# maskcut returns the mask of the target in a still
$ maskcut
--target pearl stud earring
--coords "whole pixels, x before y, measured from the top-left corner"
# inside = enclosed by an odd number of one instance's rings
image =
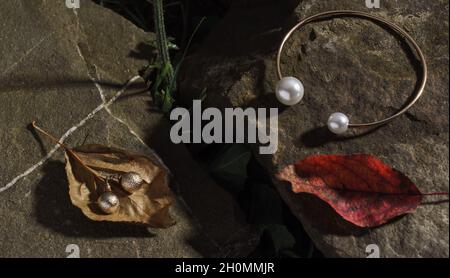
[[[278,83],[276,89],[276,96],[279,101],[283,104],[288,106],[292,106],[300,102],[304,95],[304,89],[303,85],[301,81],[294,77],[283,77]]]
[[[398,112],[384,119],[367,123],[350,123],[349,117],[342,113],[333,113],[328,119],[327,125],[329,130],[336,134],[343,134],[350,128],[365,128],[379,126],[389,122],[398,117],[404,113],[413,106],[422,95],[426,86],[428,75],[428,69],[424,55],[420,48],[413,38],[404,30],[397,25],[380,17],[368,13],[356,11],[344,10],[337,10],[320,13],[303,20],[293,27],[284,37],[278,51],[277,58],[277,73],[280,80],[277,84],[275,94],[278,101],[287,106],[292,106],[300,102],[304,95],[304,88],[301,81],[294,77],[284,77],[281,71],[281,57],[285,44],[294,32],[308,24],[315,21],[328,19],[342,16],[364,18],[383,25],[391,29],[400,35],[404,39],[405,39],[417,54],[422,67],[420,83],[415,94],[405,106]]]
[[[333,113],[329,118],[327,123],[328,129],[332,132],[336,134],[341,134],[345,133],[348,129],[349,123],[349,119],[345,114],[341,113]]]

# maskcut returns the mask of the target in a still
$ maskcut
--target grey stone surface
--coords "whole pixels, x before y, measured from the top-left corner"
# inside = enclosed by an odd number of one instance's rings
[[[422,192],[449,191],[448,142],[449,138],[448,119],[448,1],[403,1],[385,0],[380,9],[368,10],[364,1],[343,0],[339,1],[296,0],[288,1],[233,1],[233,8],[201,48],[186,61],[181,78],[181,93],[187,103],[206,87],[208,95],[203,106],[279,107],[279,148],[277,154],[264,156],[256,154],[270,173],[274,174],[285,166],[312,154],[339,154],[370,153],[404,173],[416,183]],[[360,229],[342,220],[330,207],[311,195],[291,193],[289,184],[275,181],[281,196],[302,223],[308,233],[325,255],[332,257],[366,257],[366,245],[378,244],[382,257],[449,257],[449,241],[448,202],[421,205],[416,213],[399,218],[381,227],[370,229]],[[305,84],[305,97],[301,104],[289,108],[278,105],[273,92],[277,80],[275,66],[276,52],[283,36],[299,20],[316,13],[336,9],[349,9],[365,11],[384,17],[403,27],[417,40],[428,60],[429,80],[424,96],[409,112],[387,125],[366,132],[352,133],[340,138],[332,136],[324,127],[330,114],[337,111],[347,113],[354,122],[365,122],[383,118],[399,110],[413,93],[417,80],[417,62],[409,48],[396,36],[381,26],[359,19],[342,18],[314,23],[295,33],[287,44],[282,59],[282,67],[285,74],[299,77]],[[427,196],[426,203],[437,200]]]
[[[0,131],[0,257],[67,257],[66,246],[73,243],[79,245],[81,257],[163,257],[242,256],[250,252],[257,242],[255,236],[244,222],[231,196],[214,183],[195,163],[183,145],[172,145],[169,139],[167,119],[152,107],[150,98],[143,81],[137,75],[151,54],[142,44],[154,35],[145,33],[120,16],[89,1],[81,1],[81,8],[75,12],[66,8],[63,1],[25,1],[7,0],[0,3],[1,32],[0,37]],[[176,202],[171,210],[178,224],[164,231],[133,225],[90,221],[70,202],[62,151],[51,152],[55,146],[26,128],[36,119],[41,126],[57,136],[65,135],[66,143],[73,147],[87,142],[109,145],[143,153],[156,151],[172,173],[172,185],[177,195]],[[119,99],[112,98],[121,93]],[[103,103],[113,103],[106,107]]]

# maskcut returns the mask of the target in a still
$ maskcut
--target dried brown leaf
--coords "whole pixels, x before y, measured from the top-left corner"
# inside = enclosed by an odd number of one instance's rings
[[[66,170],[69,183],[69,192],[72,203],[79,208],[89,218],[96,221],[131,222],[139,223],[158,228],[164,228],[173,225],[174,221],[170,215],[169,210],[173,197],[169,184],[168,174],[165,168],[154,158],[100,145],[84,145],[66,152]],[[106,214],[101,211],[97,204],[98,197],[107,189],[106,177],[113,175],[123,174],[129,172],[137,172],[145,181],[140,189],[130,194],[123,190],[117,182],[110,182],[112,192],[119,197],[120,203],[118,211],[112,214]],[[87,170],[86,166],[95,171],[102,179],[97,178],[91,172]]]

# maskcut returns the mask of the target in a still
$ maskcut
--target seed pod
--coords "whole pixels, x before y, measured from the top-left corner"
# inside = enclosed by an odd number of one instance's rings
[[[97,202],[99,207],[104,213],[108,214],[112,214],[114,213],[118,210],[119,206],[119,199],[116,194],[110,191],[106,191],[98,198]]]
[[[130,193],[132,193],[136,191],[141,188],[144,182],[142,178],[138,173],[134,172],[129,172],[121,176],[121,178],[120,183],[123,189]]]

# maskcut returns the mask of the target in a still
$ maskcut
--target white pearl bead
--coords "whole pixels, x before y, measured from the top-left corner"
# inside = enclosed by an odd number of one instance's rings
[[[345,133],[348,129],[349,123],[349,119],[345,114],[341,113],[334,113],[329,117],[328,122],[328,129],[332,132],[336,134],[341,134]]]
[[[278,100],[283,104],[288,106],[292,106],[300,102],[304,95],[304,87],[301,81],[294,77],[285,77],[280,80],[277,84],[275,93]]]

